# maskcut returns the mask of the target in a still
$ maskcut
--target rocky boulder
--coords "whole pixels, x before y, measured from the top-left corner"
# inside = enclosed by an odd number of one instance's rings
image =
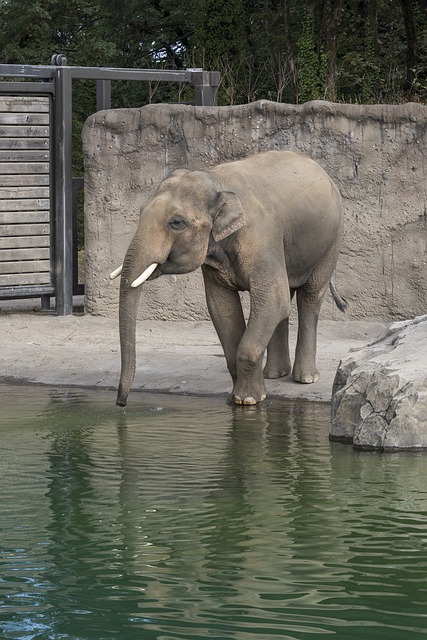
[[[332,420],[330,439],[334,441],[350,442],[357,449],[373,449],[382,451],[419,450],[427,449],[427,315],[410,320],[391,324],[385,335],[363,348],[351,351],[340,363],[334,381],[332,395]]]

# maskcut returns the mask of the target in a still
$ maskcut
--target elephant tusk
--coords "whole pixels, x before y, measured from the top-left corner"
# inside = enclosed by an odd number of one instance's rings
[[[154,263],[147,267],[141,275],[131,283],[131,287],[137,287],[147,280],[150,275],[154,272],[158,265],[158,263]]]
[[[117,269],[110,273],[110,276],[109,276],[112,281],[114,279],[121,274],[123,267],[123,265],[117,268]]]

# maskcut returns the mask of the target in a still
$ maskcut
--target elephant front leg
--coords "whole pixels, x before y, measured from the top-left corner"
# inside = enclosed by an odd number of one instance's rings
[[[279,281],[275,289],[264,291],[261,296],[251,291],[251,311],[248,325],[240,343],[237,354],[237,380],[234,390],[234,403],[248,405],[255,404],[264,400],[266,395],[262,366],[263,357],[267,346],[271,342],[270,357],[270,363],[267,359],[267,371],[283,373],[290,370],[289,355],[287,351],[287,318],[290,312],[290,293],[288,288]],[[280,354],[273,354],[273,346],[280,342]]]
[[[226,360],[228,370],[235,386],[237,378],[237,353],[239,345],[246,328],[246,325],[238,291],[222,287],[212,281],[207,268],[202,268],[204,279],[207,305],[209,313],[222,346]]]
[[[235,404],[244,405],[254,405],[266,399],[266,392],[262,370],[262,362],[265,349],[267,345],[261,340],[254,342],[251,332],[246,331],[240,343],[237,355],[237,379],[233,390],[232,399]]]

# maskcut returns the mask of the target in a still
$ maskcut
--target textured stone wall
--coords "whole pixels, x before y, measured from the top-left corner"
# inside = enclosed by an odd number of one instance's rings
[[[118,280],[109,281],[108,274],[121,263],[137,224],[140,204],[153,194],[161,180],[178,167],[200,169],[266,150],[288,148],[310,156],[321,164],[336,182],[343,196],[346,224],[344,243],[336,274],[337,287],[350,304],[347,316],[353,318],[375,317],[382,320],[408,318],[425,313],[427,306],[427,212],[426,201],[427,107],[417,104],[386,106],[343,105],[317,101],[299,106],[263,101],[245,105],[222,107],[198,107],[179,105],[150,105],[137,109],[123,109],[98,112],[88,119],[83,132],[85,160],[86,308],[89,313],[115,317],[118,307]],[[201,273],[181,276],[166,276],[145,285],[140,306],[140,319],[203,319],[207,317]],[[328,295],[322,312],[326,318],[341,317]]]

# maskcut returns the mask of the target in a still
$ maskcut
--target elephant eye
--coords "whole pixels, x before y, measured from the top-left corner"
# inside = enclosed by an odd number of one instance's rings
[[[172,230],[177,231],[183,230],[188,227],[188,223],[186,219],[180,216],[175,216],[169,220],[168,225]]]

